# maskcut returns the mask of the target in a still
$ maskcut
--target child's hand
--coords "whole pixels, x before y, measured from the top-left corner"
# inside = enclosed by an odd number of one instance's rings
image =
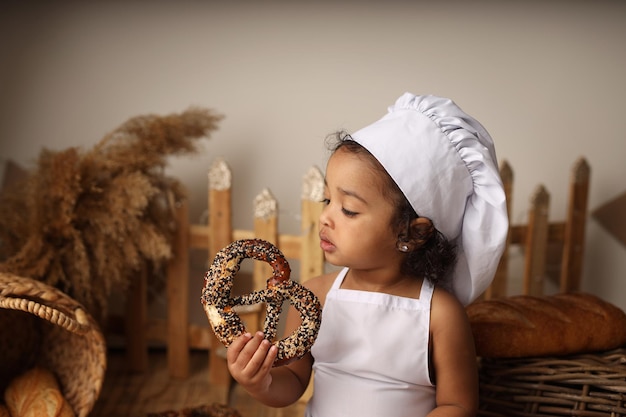
[[[233,378],[249,392],[252,394],[261,394],[267,391],[272,381],[272,377],[270,373],[278,352],[277,348],[264,338],[263,332],[257,332],[254,336],[247,332],[234,340],[227,350],[227,360],[228,368]]]

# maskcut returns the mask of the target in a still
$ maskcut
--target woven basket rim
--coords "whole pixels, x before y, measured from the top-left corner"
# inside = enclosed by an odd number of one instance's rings
[[[486,417],[515,417],[575,415],[585,417],[598,417],[603,416],[622,417],[626,416],[626,346],[606,351],[575,354],[561,357],[541,357],[505,359],[480,359],[480,409],[478,415]]]
[[[21,311],[42,320],[49,325],[41,326],[42,332],[46,333],[51,343],[41,346],[39,357],[46,361],[59,380],[64,395],[78,417],[85,417],[90,413],[101,391],[106,369],[106,343],[97,323],[81,304],[60,290],[40,281],[5,272],[0,272],[0,315],[5,310]]]

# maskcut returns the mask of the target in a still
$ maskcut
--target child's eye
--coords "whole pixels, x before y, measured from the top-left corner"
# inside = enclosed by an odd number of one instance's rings
[[[342,206],[341,210],[344,215],[348,217],[354,217],[358,215],[358,213],[344,208]],[[329,198],[325,198],[320,201],[326,206],[327,206],[330,204],[330,200]]]
[[[344,208],[342,208],[342,212],[348,217],[354,217],[359,213],[351,211]]]

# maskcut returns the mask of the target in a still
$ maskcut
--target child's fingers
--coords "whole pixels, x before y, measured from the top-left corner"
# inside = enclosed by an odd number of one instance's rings
[[[266,356],[263,364],[262,367],[263,370],[268,370],[272,368],[276,359],[278,352],[278,348],[274,345],[272,344]]]
[[[227,353],[226,357],[228,363],[232,363],[236,362],[242,351],[250,340],[252,339],[252,335],[249,333],[245,333],[240,336],[234,339],[230,346],[227,349]]]
[[[254,375],[264,368],[267,368],[266,363],[271,359],[273,364],[272,356],[274,359],[276,355],[276,349],[269,341],[265,339],[262,332],[257,332],[252,339],[242,351],[242,357],[246,357],[250,354],[249,359],[244,371],[250,375]],[[274,354],[269,355],[270,351]],[[249,347],[250,352],[247,351]]]

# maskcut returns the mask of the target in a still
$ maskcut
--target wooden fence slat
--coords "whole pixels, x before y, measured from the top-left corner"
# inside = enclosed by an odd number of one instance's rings
[[[546,261],[546,253],[548,238],[548,214],[550,197],[544,186],[540,185],[531,200],[531,208],[529,212],[528,231],[526,238],[525,251],[524,293],[530,295],[539,295],[543,294],[543,285],[545,273]]]
[[[209,191],[208,200],[209,214],[208,218],[209,226],[209,233],[207,237],[209,248],[209,259],[212,260],[218,251],[232,242],[232,199],[231,195],[232,177],[230,169],[223,160],[217,160],[211,167],[209,171]]]
[[[171,376],[178,379],[186,379],[189,375],[189,329],[187,325],[181,325],[189,322],[189,253],[188,249],[189,243],[189,228],[188,203],[185,199],[176,210],[177,228],[173,243],[173,257],[168,266],[166,287],[167,301],[167,340],[168,347],[167,351],[168,369]]]
[[[131,284],[129,291],[126,310],[128,312],[125,324],[125,329],[127,345],[127,358],[129,365],[129,369],[134,372],[145,372],[148,368],[147,331],[147,301],[148,287],[147,283],[148,279],[146,270],[142,270]]]
[[[547,229],[548,237],[548,242],[552,243],[559,242],[563,242],[565,238],[565,229],[566,225],[565,222],[550,222]],[[521,225],[516,225],[510,226],[509,234],[510,236],[510,244],[515,244],[522,245],[526,242],[527,238],[528,230],[528,225],[525,224]]]
[[[278,222],[277,218],[278,210],[278,205],[275,197],[271,194],[270,190],[266,188],[259,193],[255,198],[253,203],[254,233],[255,238],[263,239],[279,247],[278,238]],[[266,282],[273,272],[269,264],[259,261],[255,261],[253,265],[252,290],[259,290],[266,287]],[[261,329],[265,311],[264,305],[252,306],[245,315],[240,314],[249,331],[255,331]]]
[[[529,219],[527,224],[509,225],[506,247],[501,259],[492,284],[485,292],[483,298],[495,298],[509,295],[503,282],[508,275],[509,249],[511,245],[523,246],[525,255],[524,276],[524,293],[531,291],[532,275],[537,279],[548,276],[548,255],[559,257],[560,264],[555,265],[559,270],[559,291],[564,293],[580,290],[587,211],[590,170],[589,166],[583,157],[574,164],[570,180],[566,220],[548,222],[547,207],[545,215],[535,211],[530,211],[535,218]],[[507,162],[503,161],[501,173],[507,201],[507,209],[510,216],[512,197],[512,185],[513,175]],[[540,247],[534,247],[536,241],[540,243]],[[556,279],[551,272],[549,278]],[[539,194],[546,192],[544,188]],[[553,261],[549,266],[554,267]]]
[[[585,229],[587,213],[587,204],[590,176],[590,167],[584,158],[580,158],[575,165],[572,174],[572,180],[570,185],[569,200],[566,224],[564,235],[564,244],[562,261],[561,265],[560,292],[571,292],[579,289],[582,275],[582,264],[584,251],[585,235]]]
[[[231,208],[232,200],[231,196],[232,178],[230,169],[224,160],[219,159],[211,165],[208,176],[209,180],[208,201],[209,214],[208,218],[209,224],[209,233],[207,237],[209,248],[208,252],[210,262],[218,251],[232,242],[232,219]],[[226,363],[219,353],[223,346],[216,336],[212,335],[209,353],[209,380],[222,391],[223,397],[227,395],[231,379]]]
[[[269,189],[265,188],[254,198],[254,234],[256,238],[265,240],[279,247],[278,238],[277,213],[278,213],[277,202],[275,198],[271,193]],[[265,287],[267,279],[271,276],[273,271],[269,264],[262,262],[254,262],[253,273],[253,290],[258,290]]]
[[[296,259],[300,257],[301,252],[301,248],[303,241],[302,236],[285,234],[279,234],[278,239],[278,246],[284,254],[286,258],[292,258]],[[189,248],[209,250],[209,242],[210,230],[208,226],[200,225],[191,225],[189,230],[190,236]],[[233,229],[232,232],[232,240],[247,239],[252,239],[256,237],[253,230]]]
[[[323,175],[317,167],[312,167],[307,173],[303,180],[301,209],[302,207],[301,232],[301,268],[300,281],[303,282],[311,278],[323,274],[324,254],[319,245],[318,225],[320,216],[324,207],[322,200],[324,183]]]

